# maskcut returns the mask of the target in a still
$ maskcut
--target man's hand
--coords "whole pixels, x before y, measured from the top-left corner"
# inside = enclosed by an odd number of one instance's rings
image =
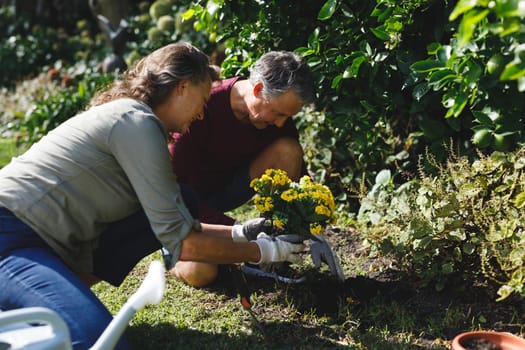
[[[286,261],[296,263],[301,261],[300,253],[305,250],[306,246],[302,243],[290,243],[280,238],[280,236],[275,237],[271,237],[262,232],[257,236],[257,240],[254,241],[259,247],[261,255],[261,259],[256,264],[267,263],[282,262]]]
[[[258,235],[262,232],[271,232],[272,226],[270,221],[264,218],[255,218],[247,221],[243,224],[237,224],[233,225],[232,230],[232,237],[233,241],[238,242],[246,242],[256,240]]]
[[[332,275],[333,275],[340,281],[344,281],[345,279],[343,272],[336,255],[331,248],[326,240],[321,236],[317,236],[318,240],[310,240],[310,252],[312,260],[316,269],[319,269],[322,262],[326,263],[329,267]]]

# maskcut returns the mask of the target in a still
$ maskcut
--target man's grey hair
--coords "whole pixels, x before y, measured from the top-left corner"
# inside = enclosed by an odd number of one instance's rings
[[[286,51],[272,51],[265,54],[258,59],[252,67],[249,80],[254,85],[260,81],[263,85],[262,95],[265,99],[278,96],[293,88],[297,96],[304,105],[313,102],[315,95],[313,78],[309,67],[304,59],[300,56],[292,52]]]

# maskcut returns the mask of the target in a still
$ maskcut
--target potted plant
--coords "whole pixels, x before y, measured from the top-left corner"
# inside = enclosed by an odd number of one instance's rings
[[[519,337],[507,332],[483,331],[472,331],[470,332],[465,332],[458,335],[452,340],[452,350],[521,350],[525,349],[525,339]]]

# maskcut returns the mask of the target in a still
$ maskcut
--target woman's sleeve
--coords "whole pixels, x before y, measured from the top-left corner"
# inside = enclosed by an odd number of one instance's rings
[[[159,121],[152,115],[137,113],[129,113],[113,126],[108,143],[114,156],[126,174],[150,222],[153,231],[159,240],[172,254],[176,262],[180,254],[181,242],[192,229],[198,227],[198,222],[193,218],[184,204],[180,189],[172,170],[168,151],[166,134]]]

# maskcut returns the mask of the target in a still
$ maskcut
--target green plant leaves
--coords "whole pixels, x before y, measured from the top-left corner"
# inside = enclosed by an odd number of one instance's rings
[[[328,0],[322,7],[318,14],[317,18],[322,21],[330,19],[335,12],[339,2],[338,0]]]
[[[427,60],[418,61],[414,63],[409,67],[415,72],[420,73],[431,72],[441,68],[444,68],[445,66],[443,63],[438,60],[434,59],[425,59]]]
[[[394,254],[397,264],[409,274],[415,274],[426,283],[431,283],[437,288],[445,288],[450,275],[459,275],[466,281],[488,278],[501,284],[499,301],[515,293],[525,296],[525,282],[522,275],[525,262],[525,213],[522,209],[525,205],[525,176],[523,172],[525,161],[525,147],[514,153],[495,153],[490,156],[484,156],[472,163],[467,157],[452,156],[445,165],[436,165],[438,171],[431,174],[421,172],[418,180],[398,186],[391,183],[389,172],[382,172],[376,179],[376,184],[364,199],[357,220],[359,225],[366,225],[365,236],[375,255]],[[481,117],[491,119],[486,114]],[[515,192],[514,198],[509,200]]]

